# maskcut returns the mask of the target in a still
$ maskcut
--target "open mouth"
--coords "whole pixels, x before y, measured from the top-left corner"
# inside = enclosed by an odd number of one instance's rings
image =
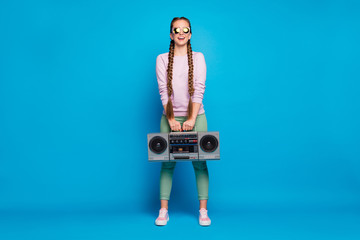
[[[186,37],[180,38],[182,37],[177,38],[180,40],[184,40],[185,38]]]

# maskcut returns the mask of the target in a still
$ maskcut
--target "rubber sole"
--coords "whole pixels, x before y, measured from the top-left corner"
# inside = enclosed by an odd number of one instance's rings
[[[158,223],[155,219],[155,225],[160,226],[165,226],[169,220],[169,216],[168,216],[166,221],[158,221]]]

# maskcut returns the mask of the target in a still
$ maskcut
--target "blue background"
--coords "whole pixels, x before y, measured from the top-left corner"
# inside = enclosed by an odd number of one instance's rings
[[[186,237],[232,237],[253,239],[360,239],[360,112],[359,81],[360,3],[356,1],[155,1],[19,1],[2,0],[0,4],[0,239],[118,239],[130,234],[132,238],[156,238],[170,236],[175,239]],[[213,225],[204,229],[197,224],[198,204],[195,177],[190,163],[179,163],[175,169],[173,189],[169,205],[170,221],[166,227],[159,228],[153,225],[159,209],[159,178],[160,164],[147,162],[146,133],[158,132],[162,108],[155,75],[155,62],[157,55],[168,51],[170,22],[174,16],[185,16],[192,22],[192,50],[204,53],[207,66],[207,78],[204,102],[209,131],[221,131],[221,160],[208,162],[210,181],[208,210]]]

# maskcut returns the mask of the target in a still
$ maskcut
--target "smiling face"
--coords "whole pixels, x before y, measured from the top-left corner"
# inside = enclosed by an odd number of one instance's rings
[[[172,33],[170,33],[170,37],[173,41],[174,39],[175,44],[179,46],[183,46],[187,44],[188,40],[190,40],[191,36],[191,30],[188,32],[190,33],[184,33],[184,30],[182,30],[186,27],[190,29],[190,28],[189,23],[185,20],[181,19],[174,22],[172,28]],[[174,33],[173,29],[175,29],[176,28],[180,28],[180,32],[176,34]]]

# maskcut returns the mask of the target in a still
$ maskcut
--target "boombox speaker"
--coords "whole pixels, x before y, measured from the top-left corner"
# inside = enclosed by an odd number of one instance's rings
[[[148,134],[148,158],[150,162],[192,161],[220,160],[220,149],[219,132],[191,132],[182,132],[160,133],[154,133]]]
[[[219,132],[198,132],[199,146],[199,160],[205,160],[220,159],[220,147],[219,136]]]
[[[150,133],[152,134],[148,134],[148,155],[149,161],[160,161],[158,162],[165,161],[169,161],[169,152],[168,133]]]

